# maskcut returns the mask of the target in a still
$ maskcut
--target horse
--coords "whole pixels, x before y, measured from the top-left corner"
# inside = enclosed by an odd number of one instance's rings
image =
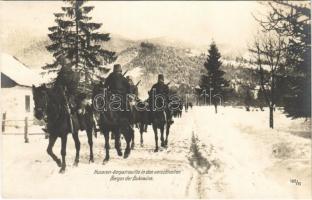
[[[181,118],[182,116],[183,106],[183,102],[180,102],[178,112],[177,110],[178,114],[178,117]]]
[[[94,162],[93,147],[93,142],[92,133],[94,132],[95,137],[97,137],[96,130],[95,131],[96,127],[95,122],[93,116],[93,110],[92,105],[88,104],[84,105],[81,105],[81,107],[78,111],[78,116],[79,126],[81,131],[85,130],[87,134],[88,141],[90,152],[89,158],[89,162],[92,163]]]
[[[172,113],[173,117],[181,118],[182,117],[183,103],[184,102],[181,101],[177,102],[172,102],[171,105],[176,108],[178,109],[173,109]]]
[[[144,143],[143,138],[143,133],[147,131],[147,127],[149,123],[148,118],[149,118],[149,114],[147,108],[148,108],[148,104],[147,101],[143,101],[138,98],[135,98],[134,101],[134,105],[133,105],[131,110],[132,118],[132,126],[134,126],[138,128],[140,133],[140,144],[142,148]],[[131,147],[133,150],[135,145],[134,142],[134,136],[133,134],[132,145],[131,143]]]
[[[185,108],[185,112],[188,112],[188,109],[189,105],[187,101],[186,103],[184,103]]]
[[[194,103],[190,102],[188,103],[190,108],[192,109],[193,108],[193,104]]]
[[[32,86],[33,97],[35,106],[34,110],[34,114],[37,119],[40,120],[44,119],[46,116],[47,126],[47,130],[49,134],[49,143],[47,148],[47,152],[52,158],[60,168],[60,173],[64,173],[66,166],[66,161],[65,159],[66,155],[67,135],[71,132],[75,143],[76,153],[74,164],[74,166],[78,166],[79,160],[80,142],[78,136],[78,121],[76,113],[69,113],[69,109],[66,106],[66,102],[67,100],[65,96],[64,91],[61,87],[46,88],[45,84],[38,87]],[[61,139],[61,151],[62,161],[53,153],[53,147],[58,137],[62,138]]]
[[[158,144],[158,133],[157,131],[159,128],[161,135],[160,139],[161,143],[161,147],[167,147],[168,143],[168,138],[170,126],[171,125],[170,120],[172,120],[168,118],[166,111],[162,110],[158,111],[157,110],[155,111],[151,111],[152,125],[154,133],[155,139],[155,148],[154,152],[158,152],[159,149]],[[164,139],[164,130],[166,130],[166,139]]]
[[[115,138],[115,146],[118,156],[123,156],[120,141],[120,134],[123,134],[126,141],[126,148],[124,152],[124,158],[128,158],[131,152],[130,143],[134,136],[134,131],[130,125],[130,116],[128,111],[116,111],[111,108],[111,106],[107,106],[107,109],[100,109],[101,107],[109,104],[110,100],[114,99],[114,94],[110,93],[104,93],[104,85],[95,85],[93,92],[93,106],[99,114],[99,125],[100,129],[104,136],[105,142],[104,149],[105,147],[105,157],[102,163],[108,162],[110,158],[109,152],[110,148],[109,141],[109,133],[112,132]]]

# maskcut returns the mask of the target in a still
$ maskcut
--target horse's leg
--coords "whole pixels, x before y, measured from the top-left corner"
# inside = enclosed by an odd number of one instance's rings
[[[113,134],[115,137],[115,148],[117,151],[118,156],[122,156],[121,144],[120,137],[120,132],[119,128],[114,128],[113,130]]]
[[[108,161],[110,157],[109,154],[110,145],[109,144],[109,130],[104,130],[106,131],[103,131],[105,142],[105,149],[106,153],[105,158],[103,162],[103,163]]]
[[[88,129],[86,130],[87,134],[89,147],[90,149],[90,153],[89,162],[94,162],[93,150],[93,146],[92,133],[93,129],[91,128],[92,129]]]
[[[134,131],[132,127],[130,126],[127,128],[126,129],[124,133],[124,135],[126,142],[126,148],[124,154],[124,158],[127,158],[129,155],[131,151],[130,144],[131,141],[134,137]]]
[[[155,147],[156,145],[154,152],[158,152],[158,140],[157,129],[156,125],[153,124],[153,126],[152,124],[154,132],[155,138]]]
[[[139,125],[140,135],[140,142],[142,148],[143,146],[143,137],[144,127],[144,123],[141,122]]]
[[[134,142],[135,138],[133,127],[130,126],[130,129],[133,130],[133,134],[131,134],[131,149],[133,150],[135,146],[135,140]]]
[[[160,129],[161,135],[161,147],[165,147],[164,138],[164,126],[166,125],[162,125]]]
[[[168,138],[170,127],[170,125],[167,125],[166,128],[166,136],[165,143],[165,147],[167,147],[168,143]]]
[[[58,136],[54,136],[53,134],[50,134],[49,139],[49,143],[47,148],[47,152],[57,164],[59,168],[60,166],[61,168],[61,160],[54,154],[52,149],[56,141],[57,137]]]
[[[92,127],[92,131],[94,131],[94,135],[96,139],[97,137],[97,131],[96,124],[95,119],[94,121],[93,119]],[[94,119],[93,116],[91,117]]]
[[[76,132],[72,133],[73,138],[75,143],[76,153],[74,164],[74,166],[78,166],[79,160],[80,144],[80,142],[78,136],[78,131],[74,131]]]
[[[147,128],[148,124],[144,124],[144,132],[147,132]]]
[[[59,172],[59,173],[63,173],[65,172],[66,164],[66,159],[65,161],[66,153],[67,138],[67,134],[64,134],[61,138],[61,149],[62,163],[61,168]]]
[[[112,130],[111,136],[111,140],[115,140],[115,136],[113,131]]]

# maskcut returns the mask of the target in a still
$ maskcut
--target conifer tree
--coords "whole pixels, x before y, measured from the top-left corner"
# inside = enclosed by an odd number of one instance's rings
[[[202,75],[200,84],[201,90],[207,92],[205,93],[211,95],[210,99],[211,98],[216,98],[216,95],[221,95],[221,97],[223,97],[225,92],[224,88],[228,86],[228,81],[223,78],[225,72],[221,70],[222,63],[220,59],[221,59],[221,55],[214,41],[210,46],[209,50],[208,51],[208,56],[206,61],[204,64],[204,66],[206,70],[206,74]]]
[[[49,72],[58,72],[63,67],[62,60],[69,59],[70,63],[65,66],[70,66],[73,71],[80,73],[81,77],[84,77],[84,81],[79,83],[84,84],[84,87],[92,82],[96,75],[100,73],[107,73],[108,69],[103,66],[116,60],[115,52],[108,51],[102,48],[102,43],[110,40],[110,34],[98,32],[102,25],[101,23],[97,23],[91,22],[92,18],[89,16],[94,7],[92,6],[86,5],[86,1],[72,1],[66,1],[66,5],[61,8],[63,12],[55,13],[54,15],[56,24],[49,28],[50,33],[48,35],[52,43],[47,46],[47,50],[53,54],[54,62],[43,67],[45,69]]]

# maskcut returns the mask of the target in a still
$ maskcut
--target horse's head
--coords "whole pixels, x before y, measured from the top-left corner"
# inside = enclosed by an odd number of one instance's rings
[[[47,89],[45,85],[44,84],[38,87],[32,86],[33,98],[35,106],[34,110],[34,114],[36,118],[40,120],[44,118],[46,114],[47,108],[47,100],[48,98],[47,93]]]

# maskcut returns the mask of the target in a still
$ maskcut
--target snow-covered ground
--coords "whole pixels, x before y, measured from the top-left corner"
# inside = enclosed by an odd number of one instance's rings
[[[175,120],[169,136],[169,147],[154,154],[154,135],[150,126],[144,136],[144,146],[140,147],[138,130],[136,130],[136,146],[127,160],[117,156],[115,149],[111,148],[111,160],[103,166],[102,162],[104,157],[104,139],[102,135],[94,139],[95,163],[88,163],[89,149],[85,132],[80,132],[81,148],[80,162],[78,167],[73,166],[75,152],[73,139],[69,136],[67,152],[67,169],[65,174],[59,174],[57,166],[47,154],[46,149],[48,141],[42,135],[29,135],[30,143],[24,143],[24,136],[14,135],[2,135],[2,192],[4,197],[78,197],[93,198],[97,197],[106,198],[138,198],[142,197],[163,198],[311,198],[311,136],[310,121],[306,122],[302,119],[292,120],[286,117],[279,111],[275,112],[275,130],[268,129],[268,111],[262,112],[247,112],[242,109],[227,107],[219,107],[219,113],[215,114],[213,109],[208,107],[195,107],[180,118]],[[59,156],[60,148],[60,141],[57,141],[53,151]],[[115,170],[121,172],[125,170],[132,174],[104,174]],[[155,173],[159,171],[164,174],[133,174],[143,170],[146,172],[151,171]],[[132,180],[133,175],[144,177],[149,180]],[[118,178],[130,176],[129,180],[122,180],[112,179],[112,177]],[[114,147],[113,140],[110,147]]]

